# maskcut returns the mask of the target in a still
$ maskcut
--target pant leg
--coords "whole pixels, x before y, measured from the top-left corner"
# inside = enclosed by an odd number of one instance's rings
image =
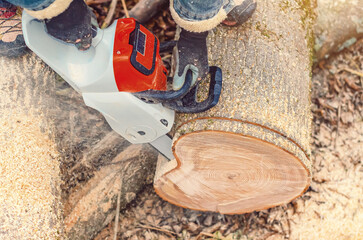
[[[0,7],[3,8],[11,8],[13,5],[10,3],[6,1],[2,0],[0,0]]]
[[[5,0],[0,0],[0,5],[3,3],[10,3],[17,6],[28,9],[38,11],[36,10],[41,10],[46,8],[54,2],[56,0],[11,0],[3,1]]]
[[[236,0],[170,0],[170,10],[174,19],[179,26],[189,31],[196,32],[200,32],[207,31],[215,27],[226,18],[228,13],[236,6]]]
[[[5,0],[0,0],[0,6],[4,5],[4,6],[10,3],[14,5],[19,6],[25,9],[29,14],[38,19],[49,19],[59,15],[60,14],[67,9],[70,4],[73,0]]]

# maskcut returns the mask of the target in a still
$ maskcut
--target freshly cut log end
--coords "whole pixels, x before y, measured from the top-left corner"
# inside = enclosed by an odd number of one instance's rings
[[[309,171],[301,161],[292,154],[272,144],[256,138],[228,132],[216,131],[198,131],[182,135],[174,144],[174,153],[176,160],[162,164],[154,183],[155,190],[162,198],[176,205],[197,210],[219,212],[225,214],[239,214],[268,208],[289,202],[303,193],[309,185],[310,181]]]

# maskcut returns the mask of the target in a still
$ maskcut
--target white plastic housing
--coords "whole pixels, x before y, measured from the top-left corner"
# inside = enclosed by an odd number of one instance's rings
[[[91,48],[85,51],[80,51],[72,44],[68,44],[52,37],[46,33],[44,24],[33,18],[24,11],[22,21],[24,38],[27,46],[76,90],[82,94],[85,104],[97,110],[102,113],[112,128],[118,133],[132,143],[144,143],[151,142],[170,131],[174,121],[174,111],[166,108],[159,104],[147,104],[127,92],[119,92],[115,83],[113,67],[113,51],[116,22],[104,30],[98,29],[97,36],[93,39]]]

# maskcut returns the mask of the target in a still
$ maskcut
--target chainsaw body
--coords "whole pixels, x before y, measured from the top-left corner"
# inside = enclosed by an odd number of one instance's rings
[[[102,113],[112,129],[132,143],[148,143],[159,139],[171,130],[174,120],[175,110],[183,112],[199,112],[209,109],[217,103],[219,98],[222,79],[220,69],[212,66],[211,73],[210,96],[202,103],[195,102],[197,85],[192,87],[192,72],[188,73],[183,86],[177,91],[167,90],[167,71],[162,62],[159,52],[160,47],[159,40],[143,26],[131,18],[119,19],[106,29],[98,29],[92,41],[92,45],[87,51],[80,51],[72,44],[66,43],[54,38],[46,33],[44,24],[24,12],[22,21],[24,38],[27,46],[76,90],[81,94],[86,105],[91,107]]]
[[[98,110],[105,118],[112,128],[122,136],[132,143],[142,143],[151,142],[170,131],[174,121],[174,111],[164,107],[160,104],[148,104],[134,96],[131,92],[141,91],[155,87],[156,90],[164,90],[161,85],[165,85],[166,76],[163,72],[164,68],[158,65],[161,61],[160,56],[155,61],[155,69],[153,75],[145,76],[134,69],[126,67],[128,57],[119,53],[125,53],[131,49],[118,47],[118,39],[123,40],[122,35],[131,33],[134,28],[131,26],[123,31],[117,30],[121,20],[115,22],[105,30],[97,29],[97,34],[92,42],[92,46],[86,51],[81,52],[74,45],[65,43],[47,34],[43,23],[24,12],[22,21],[24,38],[28,47],[75,89],[81,94],[86,105]],[[142,61],[142,57],[136,56],[136,60]],[[147,69],[151,63],[145,63]],[[121,66],[115,68],[113,64]]]

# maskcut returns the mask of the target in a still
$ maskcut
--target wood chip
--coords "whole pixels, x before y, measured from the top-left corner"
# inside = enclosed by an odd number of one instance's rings
[[[197,233],[200,227],[196,224],[193,222],[189,222],[187,226],[187,230],[188,230],[195,234],[196,233]]]
[[[173,225],[172,227],[174,231],[178,234],[181,232],[182,228],[180,225]]]
[[[354,116],[352,112],[343,112],[340,117],[341,121],[345,124],[349,124],[353,122],[354,120]]]
[[[357,85],[356,84],[354,79],[350,78],[344,78],[345,81],[349,87],[356,91],[358,91],[362,89],[362,88]]]
[[[211,226],[213,218],[213,214],[212,216],[211,214],[207,216],[203,222],[204,225],[209,227],[210,226]]]
[[[221,225],[222,225],[221,222],[217,222],[217,223],[213,225],[210,227],[204,229],[203,232],[209,233],[213,233],[220,229]]]
[[[363,73],[349,68],[344,68],[339,71],[343,71],[343,70],[359,76],[362,77],[363,77]]]

